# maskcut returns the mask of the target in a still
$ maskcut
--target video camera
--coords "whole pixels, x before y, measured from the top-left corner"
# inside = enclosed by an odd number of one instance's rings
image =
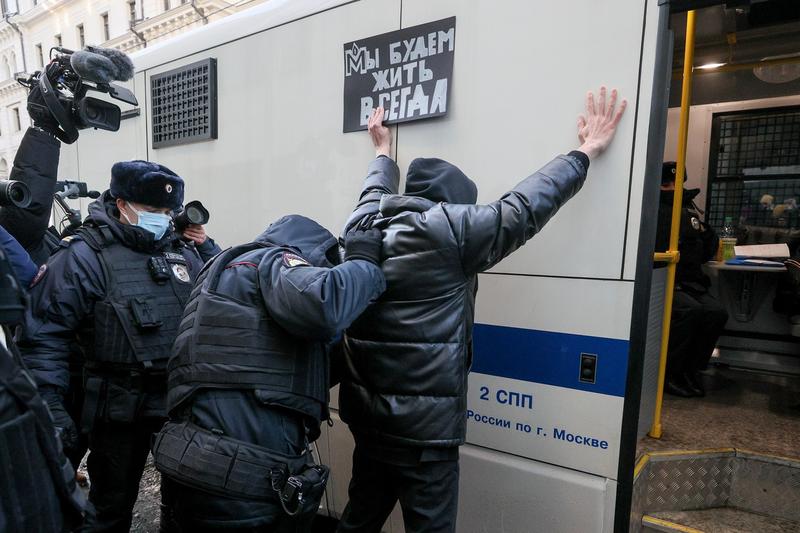
[[[29,206],[31,201],[31,192],[27,185],[23,182],[12,180],[0,180],[0,206],[11,206],[21,208],[25,208]]]
[[[116,50],[89,46],[84,50],[74,51],[61,47],[55,47],[50,50],[51,61],[42,71],[38,71],[25,78],[17,78],[18,82],[30,89],[31,93],[38,91],[40,98],[29,99],[29,111],[35,123],[39,117],[48,120],[51,115],[56,121],[60,129],[54,132],[59,139],[68,144],[77,140],[79,130],[89,128],[117,131],[120,125],[121,112],[118,106],[110,102],[87,96],[88,91],[106,93],[113,98],[135,106],[138,102],[134,94],[126,88],[116,85],[111,81],[129,81],[134,75],[133,65],[128,55]]]
[[[200,201],[193,201],[186,204],[185,208],[181,212],[174,216],[173,221],[176,231],[181,233],[190,225],[194,224],[201,225],[205,225],[210,218],[210,214]]]

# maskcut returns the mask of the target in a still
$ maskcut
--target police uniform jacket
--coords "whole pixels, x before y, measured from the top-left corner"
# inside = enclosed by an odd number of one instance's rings
[[[345,337],[345,362],[340,390],[340,414],[357,437],[400,447],[453,447],[465,442],[467,375],[472,361],[472,334],[478,274],[492,267],[535,235],[567,200],[583,186],[589,160],[583,153],[576,152],[556,158],[499,199],[488,205],[434,203],[424,198],[398,195],[399,172],[394,160],[381,156],[371,163],[359,203],[344,231],[375,216],[374,226],[383,230],[383,268],[388,290],[348,330]]]
[[[695,292],[704,293],[710,285],[710,280],[702,270],[702,265],[713,258],[717,250],[718,244],[718,239],[714,229],[702,222],[693,202],[694,198],[699,194],[700,189],[684,189],[678,247],[680,254],[680,260],[677,265],[676,272],[676,285],[681,289]],[[660,193],[656,242],[656,251],[666,251],[669,245],[669,239],[674,191],[667,190]],[[657,262],[656,266],[664,265]]]
[[[329,386],[329,352],[345,328],[386,288],[381,268],[365,260],[351,260],[338,265],[338,242],[329,231],[307,218],[293,214],[276,221],[252,243],[235,247],[218,255],[200,274],[185,312],[169,366],[169,407],[171,420],[156,440],[154,451],[157,467],[184,486],[176,494],[176,511],[196,522],[250,528],[271,522],[284,513],[274,498],[256,492],[240,498],[229,485],[246,476],[256,477],[253,465],[239,471],[235,457],[223,454],[227,447],[240,442],[255,446],[250,453],[259,456],[258,449],[297,457],[305,452],[307,443],[318,438],[320,421],[328,416]],[[215,454],[193,457],[202,438],[213,439]],[[212,434],[187,436],[186,421]],[[190,487],[201,484],[213,493]],[[220,467],[225,475],[214,477]],[[212,493],[228,495],[224,499]]]
[[[64,393],[69,383],[69,350],[71,341],[76,340],[86,354],[90,349],[98,350],[93,341],[100,329],[114,325],[112,319],[98,325],[95,314],[101,307],[108,317],[110,307],[127,314],[132,303],[125,300],[124,290],[136,291],[138,283],[130,284],[120,293],[122,284],[134,278],[148,281],[147,262],[150,256],[163,256],[168,250],[185,265],[173,272],[184,279],[167,281],[178,287],[185,284],[187,296],[193,279],[202,267],[202,258],[194,248],[181,243],[170,231],[160,241],[154,241],[152,234],[139,227],[120,223],[114,201],[108,191],[89,206],[89,216],[83,224],[87,227],[104,227],[103,234],[108,241],[103,246],[121,246],[127,259],[124,265],[108,265],[85,233],[64,240],[45,266],[40,269],[31,289],[31,303],[18,344],[26,363],[39,387],[52,387]],[[113,374],[121,379],[114,383],[96,382],[96,391],[87,383],[87,404],[101,400],[95,396],[103,394],[111,402],[115,397],[122,403],[143,405],[143,415],[164,416],[164,395],[166,387],[164,369],[166,362],[166,357],[162,363],[161,390],[144,402],[124,397],[123,391],[141,387],[145,382],[131,377],[146,369],[136,361],[120,363],[118,368],[108,365],[98,370],[104,379],[110,375],[105,370],[114,370]],[[107,352],[130,353],[131,338],[121,340],[118,335],[117,341],[122,343]],[[115,282],[109,282],[111,266],[128,268],[127,272],[115,273]],[[202,250],[206,258],[219,249],[210,241],[207,248]],[[136,335],[134,324],[121,323],[122,327]],[[182,308],[178,306],[176,323]]]
[[[81,523],[87,504],[85,496],[76,483],[73,469],[63,454],[60,442],[46,406],[20,359],[0,343],[0,461],[2,465],[0,509],[0,531],[55,531],[70,530]],[[2,344],[11,340],[1,330]],[[12,463],[21,467],[12,469]]]

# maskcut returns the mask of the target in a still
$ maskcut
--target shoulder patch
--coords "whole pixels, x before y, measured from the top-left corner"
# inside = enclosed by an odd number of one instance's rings
[[[40,266],[35,276],[32,280],[30,284],[31,288],[35,286],[45,275],[47,271],[47,264],[45,263]]]
[[[186,260],[183,254],[171,252],[165,252],[164,255],[168,262],[181,262],[185,264]]]
[[[311,266],[309,262],[300,256],[293,253],[284,252],[282,257],[284,265],[288,267],[307,266]]]
[[[76,235],[68,235],[60,240],[60,246],[65,247],[69,247],[73,240],[75,240],[78,236]]]

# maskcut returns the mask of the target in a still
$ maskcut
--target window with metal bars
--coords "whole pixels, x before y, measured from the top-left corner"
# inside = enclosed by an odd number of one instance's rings
[[[151,92],[152,136],[153,148],[182,144],[213,139],[217,138],[216,59],[211,58],[153,76],[150,81]]]
[[[707,222],[719,232],[729,216],[736,225],[775,228],[800,229],[800,106],[713,114],[707,201]]]

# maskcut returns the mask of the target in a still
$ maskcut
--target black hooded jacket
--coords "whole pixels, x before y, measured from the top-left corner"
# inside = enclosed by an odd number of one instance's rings
[[[582,153],[559,156],[496,201],[486,205],[473,205],[477,193],[473,183],[456,167],[437,159],[420,159],[411,163],[406,195],[398,195],[399,169],[393,160],[382,156],[371,162],[358,206],[346,224],[345,231],[371,220],[383,233],[383,269],[389,289],[348,330],[345,337],[345,366],[339,396],[340,414],[357,438],[385,446],[443,448],[461,445],[465,440],[467,376],[472,360],[472,334],[478,274],[492,267],[535,235],[566,201],[579,191],[584,181],[589,160]],[[448,203],[451,199],[465,203]]]

